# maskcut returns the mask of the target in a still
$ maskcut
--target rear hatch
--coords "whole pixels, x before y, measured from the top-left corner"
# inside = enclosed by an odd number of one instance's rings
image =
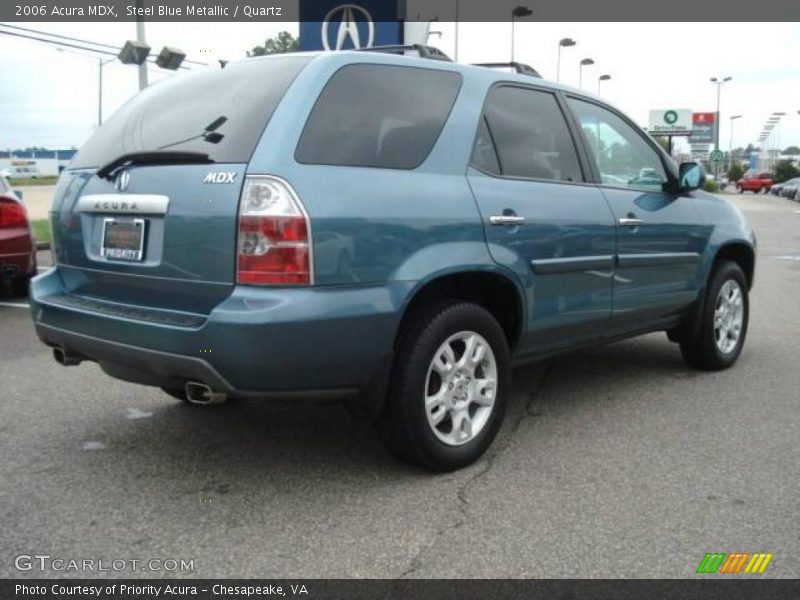
[[[231,293],[235,280],[238,203],[248,162],[270,118],[292,81],[308,61],[308,57],[272,57],[227,64],[225,69],[208,69],[170,78],[148,88],[124,105],[80,150],[57,186],[51,214],[56,261],[69,294],[89,299],[129,305],[205,314]]]

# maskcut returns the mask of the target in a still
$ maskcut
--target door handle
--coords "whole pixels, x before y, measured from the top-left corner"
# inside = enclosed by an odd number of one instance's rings
[[[525,217],[513,215],[494,215],[489,217],[490,223],[496,226],[519,226],[525,222]]]
[[[618,221],[620,226],[627,227],[636,227],[642,225],[643,221],[641,219],[635,218],[625,217],[627,218],[620,218]]]

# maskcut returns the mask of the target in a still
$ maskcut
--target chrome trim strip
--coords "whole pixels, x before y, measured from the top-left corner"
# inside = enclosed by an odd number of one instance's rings
[[[619,254],[617,257],[617,267],[643,267],[698,263],[701,257],[699,253],[689,252],[681,252],[677,253],[662,253],[640,254]]]
[[[78,199],[77,210],[81,212],[94,213],[135,214],[151,214],[164,215],[168,211],[169,197],[164,195],[148,194],[87,194]]]
[[[600,255],[598,256],[582,256],[562,258],[531,260],[531,266],[534,273],[543,275],[608,269],[610,270],[614,268],[614,255]]]

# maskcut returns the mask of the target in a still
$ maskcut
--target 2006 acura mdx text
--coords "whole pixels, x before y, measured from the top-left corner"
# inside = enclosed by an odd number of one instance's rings
[[[755,237],[741,213],[724,199],[697,191],[705,176],[694,162],[678,166],[632,121],[597,98],[541,79],[525,68],[521,73],[382,52],[349,51],[256,58],[169,78],[136,95],[91,137],[59,180],[51,213],[55,266],[31,283],[32,311],[38,335],[64,366],[94,360],[111,377],[156,387],[196,404],[227,397],[348,397],[358,399],[375,419],[388,446],[403,458],[439,471],[468,466],[487,449],[501,424],[509,395],[511,365],[589,345],[655,331],[666,331],[692,366],[722,370],[735,362],[744,344],[755,259]]]

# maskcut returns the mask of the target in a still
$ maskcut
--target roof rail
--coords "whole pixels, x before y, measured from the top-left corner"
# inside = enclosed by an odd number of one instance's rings
[[[412,44],[410,45],[388,45],[367,47],[356,49],[357,51],[368,52],[393,53],[402,54],[409,50],[418,52],[418,57],[451,62],[453,61],[443,52],[437,48],[431,46],[427,46],[419,44]]]
[[[496,63],[474,63],[474,66],[478,66],[490,68],[513,68],[515,73],[527,75],[538,78],[542,78],[540,74],[532,67],[524,63],[515,62]]]

